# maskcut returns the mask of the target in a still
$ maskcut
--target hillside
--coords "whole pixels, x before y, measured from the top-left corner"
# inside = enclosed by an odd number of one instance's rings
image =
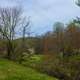
[[[49,75],[42,74],[30,68],[26,67],[24,67],[11,61],[6,60],[2,60],[1,58],[0,63],[0,80],[57,80],[57,79],[47,76]]]

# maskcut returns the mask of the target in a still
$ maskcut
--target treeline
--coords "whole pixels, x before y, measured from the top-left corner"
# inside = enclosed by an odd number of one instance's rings
[[[44,72],[50,75],[57,77],[61,80],[80,80],[80,66],[79,68],[80,64],[80,18],[77,17],[77,18],[70,22],[69,24],[65,25],[63,23],[59,22],[56,23],[55,22],[54,27],[53,31],[48,32],[42,36],[38,37],[40,38],[38,41],[38,46],[37,44],[36,49],[37,53],[42,54],[41,53],[44,54],[45,55],[45,59],[44,59],[43,63],[42,63],[37,67],[37,64],[36,66],[40,71]],[[42,52],[40,53],[38,52]]]
[[[75,19],[71,22],[69,24],[65,25],[63,23],[57,22],[54,24],[54,28],[53,31],[49,32],[48,32],[44,35],[40,37],[38,38],[40,38],[36,47],[37,49],[36,50],[40,49],[41,50],[43,51],[40,53],[49,54],[62,54],[63,56],[67,56],[79,54],[80,52],[80,18],[77,18]],[[38,51],[37,53],[39,53]]]

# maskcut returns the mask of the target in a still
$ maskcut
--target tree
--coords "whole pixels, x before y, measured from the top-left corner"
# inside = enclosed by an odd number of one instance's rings
[[[26,29],[27,31],[29,27],[30,29],[29,25],[30,23],[29,19],[28,21],[25,25],[24,22],[25,24],[25,18],[23,22],[23,26],[22,29],[23,27],[22,34],[22,43],[20,48],[21,48],[20,53],[19,57],[20,55],[19,62],[21,64],[23,60],[24,62],[24,56],[27,56],[23,54],[25,53],[23,52],[30,52],[28,50],[28,46],[26,46],[26,40],[25,42],[26,36]]]
[[[64,39],[64,24],[60,22],[56,22],[54,25],[54,27],[53,32],[48,32],[45,34],[44,41],[44,53],[49,54],[59,53],[62,52],[64,45],[63,47]]]
[[[18,29],[19,25],[21,27],[28,26],[26,24],[28,23],[26,22],[27,23],[23,26],[22,23],[23,25],[23,20],[24,18],[22,16],[22,9],[19,7],[12,7],[10,8],[0,8],[0,32],[6,41],[7,54],[7,58],[10,59],[11,59],[11,56],[15,54],[14,53],[15,49],[14,51],[15,47],[14,42],[13,42],[15,38],[16,33],[16,29]]]
[[[69,55],[72,55],[73,54],[75,50],[79,51],[80,47],[79,43],[80,39],[80,24],[79,19],[74,19],[71,23],[67,25],[66,32],[65,31],[66,36],[65,34],[66,38],[65,36],[66,42],[66,48],[67,52],[66,50],[67,54],[67,56],[69,52]],[[72,53],[72,54],[71,54],[71,53]]]
[[[54,29],[53,32],[55,36],[56,44],[56,49],[57,53],[63,52],[64,42],[64,24],[60,22],[56,22],[54,25]]]
[[[76,5],[80,6],[80,0],[75,0]]]
[[[58,33],[64,31],[64,24],[60,22],[56,22],[53,27],[53,31],[56,33]]]

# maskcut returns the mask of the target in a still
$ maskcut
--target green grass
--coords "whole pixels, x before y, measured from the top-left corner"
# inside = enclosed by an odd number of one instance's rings
[[[22,64],[29,67],[36,68],[42,65],[42,64],[44,60],[44,55],[33,55],[27,58],[24,59],[26,60],[22,62]]]
[[[11,61],[1,59],[0,62],[0,80],[57,80],[57,79],[44,74],[40,73],[33,69],[27,67],[23,67],[23,66],[18,64]]]

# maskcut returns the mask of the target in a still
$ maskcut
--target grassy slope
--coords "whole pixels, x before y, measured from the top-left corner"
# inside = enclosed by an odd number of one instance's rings
[[[6,60],[0,60],[0,80],[57,80],[57,79],[50,77],[44,74],[42,74],[30,68],[27,68],[13,62]]]

